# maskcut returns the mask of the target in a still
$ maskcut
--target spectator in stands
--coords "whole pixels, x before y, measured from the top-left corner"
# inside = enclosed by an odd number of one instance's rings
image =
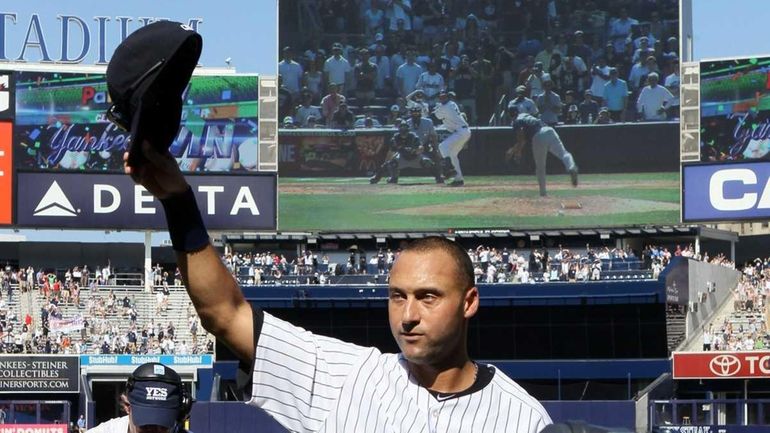
[[[611,117],[609,109],[606,107],[601,107],[598,114],[597,118],[594,120],[593,124],[597,124],[601,125],[614,123]]]
[[[575,92],[581,92],[586,88],[587,72],[588,70],[586,64],[582,58],[578,56],[568,56],[563,59],[560,84],[560,90],[564,92],[571,90]]]
[[[591,90],[589,89],[584,91],[584,98],[578,106],[579,113],[580,123],[585,124],[593,124],[598,117],[599,108],[599,104],[596,102]]]
[[[590,87],[591,94],[596,103],[600,105],[603,103],[604,86],[610,78],[610,68],[607,64],[607,60],[605,56],[602,56],[597,59],[597,63],[591,69],[590,75],[592,79]]]
[[[355,66],[354,72],[356,79],[356,98],[359,106],[369,105],[374,98],[375,94],[375,83],[377,75],[377,66],[370,61],[370,53],[368,49],[363,48],[359,51],[360,57],[360,62]]]
[[[389,95],[391,94],[390,90],[392,86],[391,79],[391,68],[390,59],[385,52],[385,47],[381,44],[376,44],[374,51],[375,51],[375,56],[370,60],[376,65],[377,71],[375,81],[375,94],[380,97]]]
[[[544,75],[543,68],[543,64],[539,62],[535,62],[531,69],[531,72],[528,78],[526,79],[525,84],[529,90],[530,98],[534,99],[538,96],[544,92],[543,83],[543,79]]]
[[[605,85],[603,95],[604,103],[609,112],[609,117],[615,122],[622,122],[625,120],[628,95],[628,88],[625,81],[618,78],[618,72],[617,68],[610,68],[610,79]]]
[[[665,120],[667,116],[668,105],[674,97],[669,90],[662,86],[658,86],[659,76],[655,71],[648,75],[647,80],[649,84],[641,90],[637,102],[637,111],[642,121],[658,121]]]
[[[553,91],[553,83],[548,75],[544,75],[543,80],[544,92],[535,98],[535,102],[541,115],[540,118],[546,125],[551,126],[558,124],[559,120],[559,116],[562,110],[562,102],[560,96]]]
[[[302,90],[302,103],[295,109],[295,115],[292,123],[296,122],[298,126],[303,128],[312,127],[312,126],[308,124],[308,118],[312,116],[313,118],[318,119],[322,118],[323,116],[321,112],[320,107],[312,105],[311,104],[313,96],[309,90]]]
[[[321,111],[326,122],[327,127],[332,127],[332,119],[340,104],[345,101],[345,97],[338,92],[339,87],[337,83],[331,82],[328,87],[330,92],[321,100]]]
[[[347,129],[352,129],[354,125],[355,117],[352,112],[348,109],[348,105],[346,101],[341,101],[337,109],[332,116],[332,123],[331,127],[333,128],[346,130]]]
[[[446,85],[443,76],[438,73],[439,62],[435,61],[431,61],[428,65],[428,70],[421,74],[415,86],[416,89],[422,90],[425,98],[425,102],[430,106],[435,104],[439,92],[446,89]]]
[[[308,70],[304,72],[302,80],[302,88],[301,93],[309,92],[312,97],[312,101],[320,101],[325,83],[323,83],[323,69],[325,62],[324,57],[319,56],[314,60],[310,60]]]
[[[364,115],[365,116],[355,120],[354,124],[354,128],[359,129],[366,129],[377,128],[381,127],[380,122],[370,113],[372,112],[368,112]]]
[[[679,62],[677,58],[675,58],[670,60],[670,66],[669,68],[670,74],[665,77],[664,86],[673,96],[668,105],[668,119],[674,119],[679,118],[680,112],[680,89]]]
[[[287,46],[282,49],[283,59],[279,62],[278,67],[279,73],[283,79],[283,83],[295,99],[298,96],[301,88],[303,73],[303,69],[301,65],[294,60],[294,54],[292,48]]]
[[[365,31],[368,36],[373,36],[378,33],[380,34],[383,32],[385,20],[385,12],[380,8],[377,0],[370,0],[368,6],[364,12],[363,17],[363,26]]]
[[[419,78],[423,71],[423,70],[419,65],[415,63],[415,52],[410,49],[406,51],[406,61],[398,67],[395,74],[397,91],[398,95],[404,97],[414,91]]]
[[[395,104],[390,107],[388,117],[385,124],[388,125],[396,125],[397,121],[400,122],[401,118],[399,106]]]
[[[476,118],[475,81],[468,55],[462,55],[458,65],[453,69],[452,74],[454,91],[457,95],[458,104],[463,106],[466,111],[469,120],[472,124],[476,124]]]
[[[415,105],[421,108],[423,118],[424,117],[430,117],[430,108],[429,104],[425,100],[425,92],[421,89],[417,89],[405,97],[407,104],[407,109],[406,111],[410,112]]]
[[[474,77],[476,97],[476,107],[477,112],[475,113],[479,123],[486,124],[491,116],[496,101],[494,100],[495,96],[494,92],[496,87],[494,81],[497,74],[492,62],[486,58],[486,54],[483,48],[476,49],[476,60],[471,63],[471,70]]]
[[[649,42],[649,37],[643,36],[638,39],[638,48],[635,49],[632,59],[631,58],[632,63],[636,63],[643,59],[647,59],[650,55],[654,55],[654,50],[651,46]],[[636,47],[637,43],[634,43],[635,48]]]
[[[281,128],[286,129],[294,129],[298,128],[293,117],[291,116],[288,116],[284,117],[281,124]]]
[[[631,91],[636,92],[640,91],[642,87],[647,84],[646,79],[648,75],[654,72],[659,74],[659,71],[657,61],[654,56],[650,56],[645,59],[644,63],[638,62],[634,64],[629,75],[629,81],[628,81]]]
[[[347,88],[347,84],[349,81],[349,76],[352,71],[352,69],[347,59],[342,56],[342,44],[337,42],[332,45],[332,55],[324,62],[324,83],[336,83],[338,86],[338,92],[344,95],[348,89]]]
[[[400,20],[403,29],[408,31],[412,29],[412,22],[411,17],[412,9],[411,0],[387,0],[387,4],[385,10],[385,16],[388,21],[389,29],[390,31],[394,31],[398,30]]]
[[[286,116],[290,115],[294,105],[294,100],[290,91],[283,83],[283,80],[281,75],[278,76],[279,85],[278,94],[278,98],[279,118],[282,118]]]
[[[575,30],[573,37],[573,42],[570,46],[566,54],[571,57],[576,57],[581,59],[586,62],[586,66],[590,65],[592,61],[592,50],[590,46],[585,43],[584,38],[584,34],[582,30]]]
[[[527,91],[526,86],[520,85],[515,88],[516,93],[516,97],[510,101],[507,108],[516,107],[519,114],[528,114],[538,118],[539,112],[537,106],[534,101],[526,96]]]
[[[608,38],[613,42],[616,52],[619,53],[623,51],[626,39],[631,33],[631,28],[639,23],[636,19],[630,18],[626,7],[621,7],[619,13],[619,17],[610,19],[609,24],[609,31]]]
[[[544,70],[548,71],[551,70],[552,64],[552,59],[554,54],[558,54],[560,59],[563,54],[566,54],[556,50],[555,51],[553,39],[550,36],[545,38],[542,51],[539,52],[535,57],[535,62],[538,62],[542,64]]]

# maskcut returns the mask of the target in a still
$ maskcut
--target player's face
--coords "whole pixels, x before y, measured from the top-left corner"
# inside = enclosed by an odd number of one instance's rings
[[[456,264],[449,254],[439,250],[427,252],[406,252],[401,254],[394,264],[390,277],[388,310],[391,330],[401,351],[408,361],[420,365],[442,366],[451,364],[454,359],[465,356],[466,322],[475,314],[478,307],[478,292],[475,287],[466,290],[459,281]]]

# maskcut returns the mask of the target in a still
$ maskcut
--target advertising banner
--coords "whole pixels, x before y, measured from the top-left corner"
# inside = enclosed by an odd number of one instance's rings
[[[62,355],[48,356],[38,356],[4,355],[0,360],[0,393],[73,392],[79,392],[79,357]]]
[[[14,145],[17,151],[16,168],[24,170],[63,171],[123,172],[122,154],[128,149],[128,132],[119,129],[106,118],[104,113],[111,105],[104,75],[24,71],[17,73],[16,116],[14,136]],[[254,75],[193,76],[185,93],[181,124],[177,136],[169,149],[184,172],[254,172],[258,170],[258,77]]]
[[[666,303],[670,304],[687,305],[689,301],[689,260],[677,260],[673,261],[666,273],[665,279],[666,291]]]
[[[673,357],[673,379],[741,379],[770,378],[770,351],[748,351],[746,352],[674,352]]]
[[[701,161],[732,161],[766,159],[770,151],[770,58],[750,58],[704,61],[700,63],[701,93]]]
[[[68,433],[68,429],[66,424],[0,424],[0,433]]]
[[[65,173],[34,173],[24,172],[17,175],[18,192],[16,224],[23,227],[48,227],[82,229],[90,228],[136,230],[165,229],[166,223],[161,205],[142,187],[134,183],[128,175]],[[253,174],[224,176],[212,175],[186,176],[195,194],[206,226],[212,230],[276,230],[276,176],[272,174]]]
[[[209,366],[213,363],[213,356],[210,354],[203,354],[199,355],[81,355],[81,366],[98,366],[102,365],[117,366],[123,366],[140,365],[149,362],[161,363],[172,367],[177,366],[188,366],[192,365]]]
[[[13,127],[11,122],[6,122],[0,121],[0,225],[7,225],[12,223],[13,213],[13,157],[12,132]]]
[[[726,221],[764,219],[770,218],[770,162],[741,162],[714,164],[684,165],[682,169],[682,216],[684,222],[711,221]]]

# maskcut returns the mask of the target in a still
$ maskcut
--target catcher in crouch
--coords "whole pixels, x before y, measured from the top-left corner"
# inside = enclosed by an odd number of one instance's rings
[[[442,180],[439,166],[433,160],[421,143],[420,139],[415,133],[410,131],[410,127],[407,121],[402,121],[399,125],[399,131],[392,136],[391,143],[391,148],[392,156],[381,165],[376,172],[369,180],[371,184],[375,184],[380,181],[384,173],[388,173],[389,177],[387,183],[394,184],[398,184],[399,173],[402,168],[428,168],[433,169],[437,183]]]
[[[578,187],[578,168],[572,156],[565,148],[557,132],[553,128],[546,125],[540,120],[528,114],[519,114],[516,106],[510,106],[509,110],[516,139],[516,143],[506,152],[506,160],[514,160],[517,164],[521,162],[526,144],[531,143],[539,187],[540,197],[546,196],[546,167],[547,157],[549,152],[561,160],[570,176],[573,187]]]

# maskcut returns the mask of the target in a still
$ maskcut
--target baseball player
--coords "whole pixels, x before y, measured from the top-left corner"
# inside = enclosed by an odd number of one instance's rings
[[[433,122],[430,118],[423,117],[421,108],[413,105],[410,109],[410,116],[408,122],[411,131],[417,134],[424,149],[424,153],[428,155],[434,163],[435,175],[435,180],[437,184],[445,183],[441,170],[441,162],[440,155],[438,151],[436,131]]]
[[[439,94],[439,102],[434,110],[434,114],[443,124],[450,133],[439,145],[439,150],[443,159],[442,164],[445,178],[450,177],[454,178],[448,185],[452,187],[464,186],[464,181],[458,155],[470,138],[471,133],[467,122],[461,113],[458,106],[453,101],[449,100],[446,90],[442,90]]]
[[[540,120],[528,114],[519,114],[515,106],[507,108],[510,116],[515,119],[512,123],[516,138],[516,143],[506,153],[507,160],[513,158],[516,162],[520,162],[526,145],[531,144],[534,159],[536,167],[536,174],[539,186],[540,196],[546,196],[546,167],[547,157],[549,152],[561,160],[570,176],[573,187],[578,187],[578,168],[572,156],[565,148],[557,132],[551,127],[546,125]]]
[[[392,157],[385,162],[370,179],[370,184],[375,184],[379,182],[382,176],[383,172],[389,172],[388,184],[397,184],[401,168],[435,168],[435,163],[427,153],[421,144],[419,138],[415,133],[410,131],[410,127],[407,121],[402,121],[399,125],[399,131],[391,138],[391,145]],[[436,179],[440,179],[440,172],[435,172]]]
[[[222,340],[249,367],[252,383],[250,404],[261,408],[291,432],[385,432],[390,433],[447,432],[501,433],[506,432],[537,433],[552,422],[541,404],[494,366],[475,362],[469,358],[467,348],[468,323],[479,309],[479,291],[474,282],[473,265],[463,247],[442,237],[430,237],[414,241],[395,259],[389,279],[388,315],[391,330],[401,352],[397,354],[385,354],[372,347],[363,347],[313,333],[288,323],[248,303],[237,283],[211,244],[193,193],[170,153],[160,153],[145,141],[141,148],[148,162],[134,167],[126,162],[125,171],[160,200],[165,212],[169,233],[186,288],[205,328]]]
[[[127,383],[125,392],[120,396],[120,403],[127,415],[119,418],[115,418],[101,424],[87,431],[87,433],[187,433],[182,426],[188,417],[193,403],[183,384],[180,376],[172,369],[162,364],[152,362],[143,364],[136,368],[129,378]]]

